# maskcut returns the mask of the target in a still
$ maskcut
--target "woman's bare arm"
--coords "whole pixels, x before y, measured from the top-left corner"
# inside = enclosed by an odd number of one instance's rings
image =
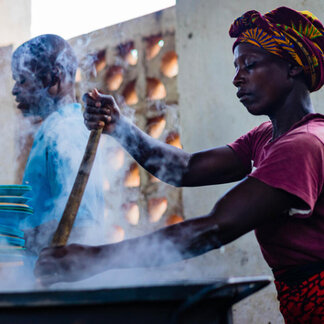
[[[282,190],[273,188],[254,178],[246,178],[219,200],[209,214],[166,227],[147,235],[124,241],[119,243],[94,247],[90,246],[72,245],[60,248],[50,248],[43,250],[36,266],[35,273],[43,282],[70,281],[79,280],[107,270],[117,268],[150,267],[159,266],[196,256],[217,248],[230,242],[246,233],[279,217],[290,208],[296,206],[299,202],[296,197]]]
[[[183,150],[167,144],[153,138],[141,130],[120,113],[120,110],[112,96],[98,95],[96,101],[88,95],[84,95],[84,100],[86,104],[86,108],[84,116],[86,126],[90,129],[95,129],[103,127],[104,133],[108,134],[115,138],[133,157],[142,167],[155,176],[165,182],[175,186],[197,186],[230,182],[242,179],[249,171],[241,162],[234,152],[229,147],[224,146],[192,154],[187,153]]]

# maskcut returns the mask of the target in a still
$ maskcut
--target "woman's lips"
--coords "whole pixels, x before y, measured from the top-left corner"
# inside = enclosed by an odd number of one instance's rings
[[[243,102],[247,100],[251,97],[251,93],[249,93],[241,90],[236,93],[238,94],[236,94],[240,101],[241,102]]]
[[[240,99],[240,103],[241,102],[248,100],[250,98],[250,94],[242,94],[244,95],[240,96],[239,101]]]

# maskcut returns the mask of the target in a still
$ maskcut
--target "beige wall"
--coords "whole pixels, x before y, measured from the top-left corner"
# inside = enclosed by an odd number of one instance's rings
[[[132,117],[137,126],[148,132],[151,118],[164,118],[165,124],[161,129],[160,134],[154,137],[162,141],[167,141],[168,136],[174,132],[178,131],[179,119],[177,104],[178,97],[176,76],[169,77],[163,74],[160,67],[166,55],[175,50],[175,8],[174,7],[144,16],[73,38],[70,42],[78,56],[80,69],[80,79],[77,83],[77,95],[80,99],[84,93],[95,87],[104,93],[114,95],[122,111]],[[126,238],[140,235],[161,228],[174,215],[182,216],[181,189],[166,185],[161,182],[154,182],[148,173],[143,169],[139,167],[138,182],[130,185],[125,181],[128,177],[130,166],[136,167],[134,160],[124,153],[124,161],[119,169],[114,168],[113,162],[118,158],[113,152],[119,145],[107,135],[101,141],[104,162],[103,169],[103,178],[108,186],[104,189],[106,223],[108,228],[116,225],[123,229]],[[156,79],[165,90],[165,97],[157,99],[149,98],[148,92],[151,77]],[[131,44],[137,52],[138,59],[136,63],[131,64],[120,52],[119,48],[125,48],[125,44]],[[139,208],[137,224],[132,224],[127,221],[125,210],[130,203]],[[122,72],[122,82],[115,88],[107,85],[107,78],[115,68]],[[153,219],[149,207],[155,199],[161,199],[161,206],[166,205],[165,210]],[[135,82],[134,90],[138,99],[136,103],[127,102],[127,88]],[[156,42],[162,39],[164,45],[155,52],[155,57],[150,57],[148,49],[152,48],[152,38]],[[105,54],[101,61],[101,68],[96,70],[92,57],[99,52],[104,52]],[[116,154],[121,154],[120,150],[115,150]]]
[[[184,149],[191,152],[229,143],[259,123],[264,119],[250,116],[239,102],[235,95],[235,89],[231,82],[234,73],[232,53],[231,49],[233,41],[227,34],[232,21],[246,11],[254,9],[264,13],[279,6],[286,5],[299,10],[308,9],[324,21],[324,2],[316,0],[295,1],[235,0],[230,1],[216,0],[177,0],[176,10],[177,14],[177,51],[179,55],[179,70],[178,83],[180,111],[182,131],[182,140]],[[251,233],[225,247],[224,251],[211,252],[195,261],[198,268],[202,261],[207,265],[203,272],[211,276],[248,275],[257,275],[270,273],[260,254],[254,235]],[[243,324],[252,323],[282,323],[281,317],[278,313],[275,293],[273,286],[238,304],[235,310],[235,323]],[[183,191],[184,208],[186,217],[191,217],[208,213],[215,202],[230,186],[213,186],[207,188],[187,189]],[[324,112],[323,98],[324,90],[314,94],[313,102],[317,112]]]
[[[16,47],[21,43],[29,39],[30,38],[31,16],[31,0],[0,0],[0,46],[5,46],[12,45]]]
[[[0,184],[11,184],[15,182],[15,176],[17,155],[16,149],[17,117],[16,115],[17,111],[11,91],[13,83],[10,66],[12,49],[16,47],[23,42],[30,38],[31,10],[31,0],[0,0],[0,148],[0,158],[1,162],[0,175]]]
[[[14,182],[15,176],[15,139],[16,125],[15,110],[12,96],[11,95],[12,82],[10,66],[12,47],[8,46],[9,47],[0,47],[0,149],[0,159],[1,163],[0,174],[0,184],[9,184]]]

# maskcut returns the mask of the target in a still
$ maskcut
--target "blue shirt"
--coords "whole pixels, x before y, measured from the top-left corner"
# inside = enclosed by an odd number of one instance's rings
[[[32,190],[29,195],[33,198],[29,203],[34,209],[34,216],[25,219],[23,226],[28,227],[34,227],[44,222],[54,219],[60,220],[77,174],[85,149],[90,133],[85,126],[84,123],[80,104],[75,103],[61,107],[55,112],[50,115],[42,124],[35,135],[33,145],[27,163],[23,179],[23,184],[28,184],[32,186]],[[100,151],[97,154],[81,203],[75,222],[75,226],[92,226],[99,225],[103,219],[104,204],[102,178],[100,166]]]

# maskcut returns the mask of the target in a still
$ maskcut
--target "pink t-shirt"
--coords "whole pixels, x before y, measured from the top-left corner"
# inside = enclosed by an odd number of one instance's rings
[[[319,114],[308,114],[286,133],[272,141],[272,124],[267,121],[229,145],[238,155],[243,162],[251,168],[251,162],[253,167],[252,171],[249,175],[273,187],[282,189],[302,199],[305,203],[305,209],[301,210],[293,209],[270,222],[257,228],[255,232],[265,260],[274,271],[291,266],[324,260],[324,196],[323,192],[324,172],[324,116]]]

